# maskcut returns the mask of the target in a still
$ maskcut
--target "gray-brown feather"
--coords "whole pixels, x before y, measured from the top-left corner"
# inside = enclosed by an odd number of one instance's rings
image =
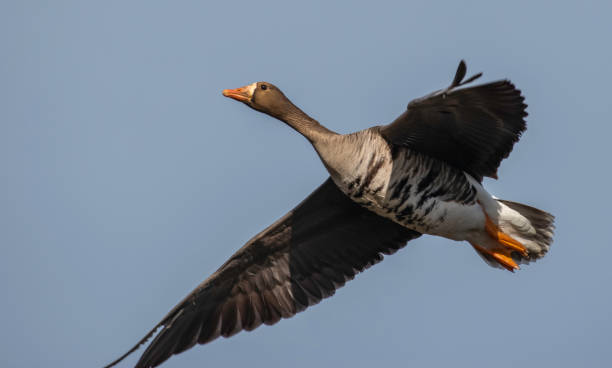
[[[135,367],[145,368],[158,366],[172,355],[185,351],[197,343],[204,344],[220,336],[229,337],[242,330],[251,330],[262,324],[274,324],[282,318],[287,318],[331,295],[359,272],[382,260],[384,254],[392,254],[420,234],[373,213],[356,204],[343,194],[330,179],[293,210],[252,239],[180,303],[160,322],[161,330],[142,355]]]

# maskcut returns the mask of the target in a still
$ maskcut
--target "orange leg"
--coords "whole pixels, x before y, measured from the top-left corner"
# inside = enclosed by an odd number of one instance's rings
[[[485,224],[485,228],[488,234],[500,243],[511,249],[520,253],[524,256],[528,258],[528,253],[525,247],[518,241],[514,239],[508,235],[502,232],[496,224],[494,224],[485,212],[485,218],[486,220]]]
[[[483,247],[473,244],[471,245],[478,251],[488,255],[497,261],[505,268],[511,271],[520,268],[511,256],[511,252],[519,252],[523,257],[528,257],[527,249],[520,242],[508,235],[502,232],[499,228],[489,217],[483,209],[483,213],[485,214],[485,229],[490,236],[497,241],[499,246],[492,249]]]
[[[511,257],[508,250],[502,249],[498,249],[492,250],[481,247],[472,243],[472,246],[479,252],[490,256],[502,266],[506,269],[513,272],[515,270],[520,268],[516,262]]]

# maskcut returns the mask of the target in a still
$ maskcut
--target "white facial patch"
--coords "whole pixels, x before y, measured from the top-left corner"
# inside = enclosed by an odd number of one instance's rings
[[[255,82],[251,84],[247,86],[246,85],[246,89],[248,93],[249,99],[252,98],[257,86],[257,82]]]

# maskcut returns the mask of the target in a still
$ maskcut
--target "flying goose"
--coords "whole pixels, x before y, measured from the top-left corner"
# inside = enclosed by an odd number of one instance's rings
[[[160,331],[138,361],[136,368],[156,367],[174,354],[178,354],[198,344],[205,344],[220,336],[229,337],[243,330],[252,330],[262,324],[273,325],[282,318],[288,318],[329,296],[360,272],[401,248],[422,234],[430,234],[470,243],[480,256],[490,265],[512,271],[545,255],[552,241],[554,217],[546,212],[521,204],[492,197],[482,186],[483,176],[497,178],[497,168],[526,128],[524,98],[510,81],[503,80],[466,88],[458,88],[480,77],[481,72],[465,80],[466,66],[462,60],[450,86],[409,103],[406,110],[392,123],[344,135],[338,134],[324,127],[297,107],[273,83],[257,82],[240,88],[223,90],[223,94],[284,122],[301,134],[311,143],[331,176],[324,183],[291,211],[250,240],[214,273],[181,301],[142,339],[125,354],[106,367],[114,366],[145,343],[161,326]]]

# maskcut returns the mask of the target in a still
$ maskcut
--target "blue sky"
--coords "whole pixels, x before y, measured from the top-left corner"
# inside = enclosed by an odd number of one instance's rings
[[[221,96],[221,91],[264,79],[277,85],[301,108],[332,129],[344,133],[392,121],[412,99],[449,84],[460,58],[468,62],[468,74],[483,71],[482,81],[510,78],[523,92],[529,105],[528,130],[499,170],[500,180],[485,180],[486,187],[496,196],[533,205],[557,215],[556,240],[548,257],[514,274],[487,267],[468,245],[431,237],[419,239],[346,285],[335,296],[287,321],[195,348],[168,361],[163,367],[225,366],[281,366],[424,367],[607,366],[612,335],[612,250],[609,232],[610,196],[612,50],[609,2],[490,2],[327,2],[247,1],[210,2],[190,1],[54,1],[0,2],[0,288],[4,294],[0,309],[0,365],[4,367],[94,367],[104,365],[128,349],[189,291],[218,267],[249,238],[288,211],[326,178],[326,173],[308,142],[284,125]],[[141,349],[121,366],[133,366]]]

